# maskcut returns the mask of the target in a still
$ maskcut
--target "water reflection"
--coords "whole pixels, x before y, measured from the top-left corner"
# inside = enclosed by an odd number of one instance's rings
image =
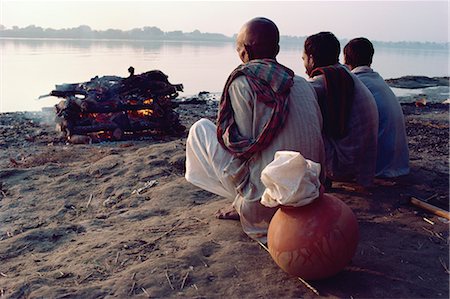
[[[55,84],[84,82],[95,76],[114,75],[128,77],[128,67],[133,66],[137,74],[156,69],[161,70],[169,76],[169,81],[175,84],[182,83],[186,89],[180,96],[188,96],[196,94],[201,91],[220,92],[230,72],[241,63],[235,51],[234,42],[178,42],[172,41],[160,42],[148,41],[92,40],[0,39],[1,62],[0,87],[0,112],[40,110],[42,107],[55,105],[60,100],[54,97],[38,101],[34,100],[39,96],[47,93],[53,89]],[[448,51],[389,49],[377,48],[373,66],[384,78],[393,78],[405,75],[448,76]],[[288,45],[282,44],[278,60],[292,69],[301,76],[306,77],[301,57],[303,45],[301,43]]]

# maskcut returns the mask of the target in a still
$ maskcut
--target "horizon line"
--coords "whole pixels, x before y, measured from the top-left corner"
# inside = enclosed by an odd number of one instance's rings
[[[58,29],[47,27],[45,28],[38,25],[32,24],[28,25],[25,27],[21,27],[14,25],[10,27],[0,24],[0,32],[8,30],[17,30],[13,28],[16,27],[20,30],[21,29],[26,29],[30,27],[35,28],[40,28],[44,30],[53,30],[57,31],[70,30],[77,29],[83,27],[88,27],[91,32],[106,32],[110,30],[115,30],[123,32],[130,32],[137,29],[152,28],[156,28],[165,34],[168,33],[180,32],[183,34],[190,34],[196,32],[202,34],[221,35],[225,38],[230,39],[234,39],[237,34],[238,33],[234,33],[231,37],[223,33],[215,32],[203,32],[198,29],[191,31],[174,30],[170,31],[164,31],[157,26],[152,25],[140,27],[135,27],[131,29],[124,29],[110,28],[103,30],[99,29],[95,29],[90,26],[85,24],[81,24],[76,27],[69,27]],[[379,43],[390,43],[394,44],[399,43],[409,43],[432,44],[450,45],[450,41],[430,41],[408,40],[395,41],[371,40],[372,42]],[[53,37],[39,37],[35,39],[41,38],[54,39],[73,39],[96,40],[131,40],[124,38],[87,38]],[[307,38],[309,35],[284,35],[280,34],[280,39],[284,37],[291,38]],[[343,37],[342,38],[338,38],[338,40],[350,40],[353,38]],[[150,41],[153,39],[136,39],[134,40],[146,41],[144,40]],[[13,38],[25,38],[23,37],[10,37]],[[30,38],[36,38],[34,37],[27,37]],[[0,36],[1,39],[4,36]],[[203,40],[207,42],[207,39]],[[219,41],[218,39],[213,41]]]

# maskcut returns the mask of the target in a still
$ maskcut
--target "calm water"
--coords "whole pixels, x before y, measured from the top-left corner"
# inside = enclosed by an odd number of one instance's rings
[[[133,66],[137,74],[158,68],[169,76],[169,81],[174,84],[183,83],[185,90],[180,96],[194,95],[201,91],[220,92],[230,72],[240,63],[233,43],[183,42],[148,42],[41,40],[6,40],[0,40],[0,112],[25,111],[35,111],[55,104],[61,100],[54,97],[37,100],[39,96],[50,92],[56,84],[84,82],[95,76],[112,75],[126,77],[128,67]],[[373,66],[384,78],[394,78],[406,75],[448,76],[449,68],[449,52],[442,50],[398,49],[389,49],[377,48]],[[306,77],[301,57],[302,46],[282,46],[278,59],[283,64],[294,70],[297,74]]]

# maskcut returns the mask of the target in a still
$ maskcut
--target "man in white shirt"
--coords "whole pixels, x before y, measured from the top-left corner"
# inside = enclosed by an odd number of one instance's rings
[[[191,127],[187,141],[186,156],[186,179],[193,184],[211,192],[230,199],[233,207],[219,211],[218,218],[240,218],[244,232],[255,239],[265,242],[268,225],[276,209],[261,205],[260,200],[265,188],[260,178],[261,172],[274,158],[275,152],[282,150],[298,151],[307,159],[320,163],[324,162],[324,149],[321,135],[322,119],[313,88],[303,78],[294,75],[293,71],[275,61],[279,50],[279,32],[277,26],[271,21],[265,18],[255,18],[244,24],[237,37],[237,52],[243,63],[232,72],[225,85],[219,107],[217,126],[207,119],[201,119]]]
[[[398,100],[393,92],[381,76],[371,68],[372,61],[374,53],[374,48],[371,42],[367,38],[362,38],[351,39],[344,48],[344,57],[345,63],[356,76],[361,80],[374,96],[377,105],[379,118],[378,135],[378,143],[376,169],[376,177],[391,178],[409,174],[409,152],[405,128],[403,112]]]

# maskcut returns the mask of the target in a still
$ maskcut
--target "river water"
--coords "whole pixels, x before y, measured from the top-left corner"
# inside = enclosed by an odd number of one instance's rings
[[[37,101],[38,96],[49,93],[56,84],[84,82],[95,76],[113,75],[126,77],[130,66],[134,66],[136,75],[156,68],[169,75],[169,81],[174,84],[182,83],[185,91],[179,94],[185,97],[197,94],[201,91],[220,92],[229,74],[240,62],[235,50],[235,45],[230,42],[165,42],[57,40],[0,39],[0,112],[27,111],[36,111],[55,104],[61,100],[52,96]],[[373,66],[384,78],[395,78],[407,75],[440,76],[449,76],[449,50],[437,50],[376,48]],[[302,45],[282,45],[278,58],[279,62],[293,69],[297,74],[306,78],[301,56]]]

